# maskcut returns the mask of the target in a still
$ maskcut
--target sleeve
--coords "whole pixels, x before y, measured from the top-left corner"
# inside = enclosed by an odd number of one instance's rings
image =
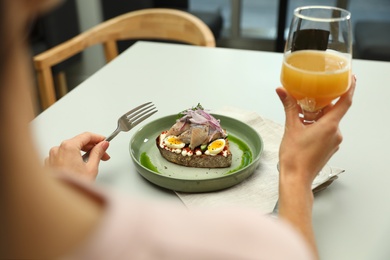
[[[92,187],[81,187],[96,196],[100,196],[104,202],[105,211],[100,224],[83,245],[64,259],[102,260],[111,259],[189,259],[225,259],[314,259],[302,237],[288,224],[280,220],[265,216],[258,212],[239,208],[189,210],[184,207],[179,207],[168,204],[159,204],[148,201],[139,201],[121,194],[99,190]]]

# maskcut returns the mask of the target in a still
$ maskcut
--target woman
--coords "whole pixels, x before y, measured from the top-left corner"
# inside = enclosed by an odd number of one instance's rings
[[[50,259],[54,258],[87,259],[260,259],[314,259],[318,257],[311,221],[313,198],[311,184],[316,174],[337,150],[342,138],[337,125],[350,107],[355,86],[355,79],[350,89],[336,104],[325,109],[323,116],[314,125],[304,125],[298,117],[299,109],[294,99],[281,88],[276,90],[286,110],[286,128],[280,149],[280,183],[279,220],[274,220],[249,209],[203,210],[189,211],[169,205],[153,205],[94,187],[90,181],[96,177],[100,160],[108,160],[107,148],[109,144],[99,134],[85,133],[63,142],[60,146],[52,149],[45,167],[40,163],[28,125],[33,115],[33,105],[31,93],[33,79],[25,40],[27,24],[37,15],[55,4],[55,0],[0,0],[0,53],[0,113],[1,129],[0,163],[2,170],[0,175],[1,231],[1,259]],[[88,163],[84,163],[80,155],[80,150],[92,150]],[[74,180],[70,175],[81,176]]]

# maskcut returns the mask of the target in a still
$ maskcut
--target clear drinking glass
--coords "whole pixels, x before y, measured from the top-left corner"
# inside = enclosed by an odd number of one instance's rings
[[[302,109],[302,115],[304,122],[311,123],[315,121],[322,109],[346,92],[351,84],[352,43],[351,14],[346,10],[340,8],[328,6],[305,6],[294,9],[294,15],[292,19],[284,52],[284,57],[281,72],[281,82],[284,88],[295,98]]]

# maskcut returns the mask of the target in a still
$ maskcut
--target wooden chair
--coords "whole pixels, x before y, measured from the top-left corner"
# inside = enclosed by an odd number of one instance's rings
[[[82,33],[77,36],[34,57],[34,64],[37,74],[38,86],[41,102],[41,106],[43,110],[57,101],[56,92],[51,67],[81,52],[87,48],[97,44],[103,44],[106,61],[109,62],[115,58],[118,54],[117,45],[117,41],[122,40],[127,40],[148,39],[181,42],[193,45],[211,47],[215,47],[215,39],[210,29],[198,18],[186,12],[172,9],[155,8],[134,11],[121,15],[106,21]]]

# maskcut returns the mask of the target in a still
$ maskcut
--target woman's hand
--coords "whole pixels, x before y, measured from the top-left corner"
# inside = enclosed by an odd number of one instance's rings
[[[281,144],[279,152],[280,168],[283,172],[287,174],[299,172],[305,175],[293,177],[305,184],[307,188],[311,188],[311,184],[317,174],[325,165],[331,157],[339,148],[342,138],[339,128],[340,121],[346,113],[351,105],[356,83],[355,77],[353,76],[350,89],[333,105],[330,105],[323,109],[322,115],[315,123],[309,124],[304,124],[298,116],[301,110],[295,99],[290,96],[282,87],[276,90],[284,106],[286,117],[285,132]]]
[[[51,148],[49,155],[45,160],[45,165],[52,168],[64,170],[67,172],[73,173],[89,180],[93,180],[96,178],[98,171],[98,167],[101,160],[106,161],[110,159],[110,157],[106,152],[110,142],[104,141],[106,137],[92,133],[86,132],[69,139],[62,142],[59,146]],[[84,162],[80,151],[90,151],[88,162]]]

